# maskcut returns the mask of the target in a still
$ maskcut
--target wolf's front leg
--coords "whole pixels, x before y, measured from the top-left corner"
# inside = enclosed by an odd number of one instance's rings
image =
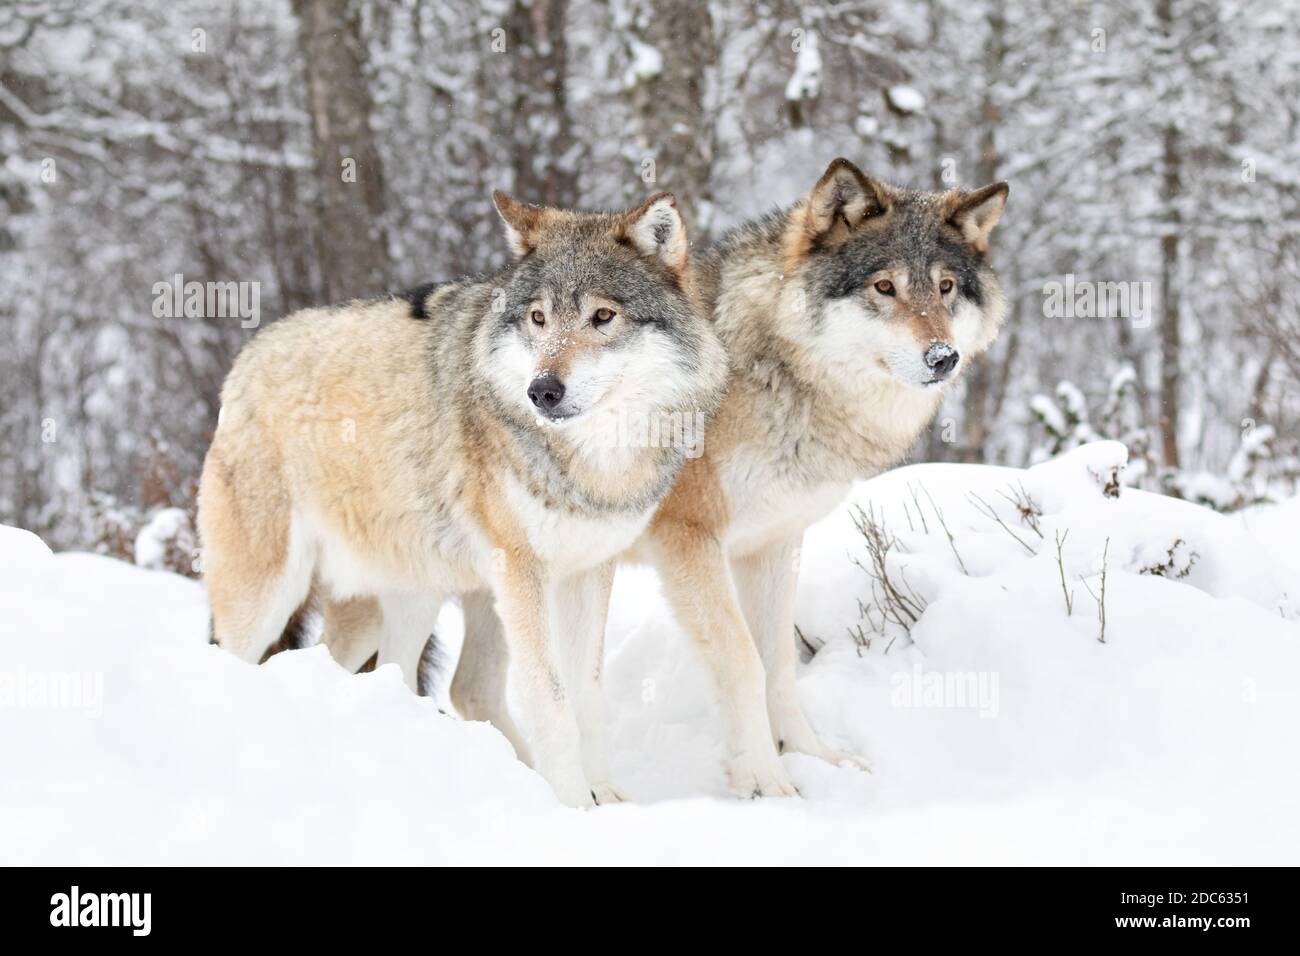
[[[812,728],[799,703],[796,686],[796,650],[794,636],[794,613],[801,537],[793,537],[767,546],[749,555],[732,560],[732,569],[738,595],[747,621],[765,667],[768,709],[773,733],[780,751],[806,753],[837,764],[847,764],[868,770],[866,762],[856,755],[826,746]]]
[[[733,790],[746,796],[793,796],[798,794],[776,751],[765,703],[765,682],[762,662],[747,628],[736,597],[726,557],[716,535],[685,523],[661,523],[652,530],[653,558],[678,621],[702,653],[715,679],[725,727],[728,772]]]
[[[510,658],[519,682],[526,723],[531,735],[533,766],[546,779],[562,802],[575,807],[593,806],[594,798],[583,771],[577,720],[548,632],[547,596],[540,565],[530,556],[507,553],[499,564],[493,588]]]
[[[583,766],[595,800],[602,804],[622,801],[625,797],[612,785],[607,753],[606,717],[601,683],[608,604],[616,563],[611,562],[555,583],[551,589],[552,628],[562,655],[566,679],[572,690],[580,735]]]

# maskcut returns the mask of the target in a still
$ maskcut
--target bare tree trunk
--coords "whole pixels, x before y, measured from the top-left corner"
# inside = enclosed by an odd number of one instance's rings
[[[508,20],[507,33],[516,86],[512,156],[515,194],[524,201],[553,206],[577,205],[577,160],[567,99],[567,48],[566,29],[567,0],[515,0]]]
[[[1006,54],[1005,41],[1006,24],[1001,7],[991,6],[988,18],[989,39],[986,49],[984,90],[981,101],[980,158],[977,168],[978,185],[996,181],[1000,161],[995,135],[1000,120],[999,109],[991,93],[1002,70]],[[990,356],[986,354],[975,360],[965,379],[966,440],[962,448],[962,460],[966,462],[984,462],[986,455],[985,445],[989,436],[988,410],[993,379]]]
[[[326,296],[331,302],[383,291],[387,285],[388,258],[386,237],[381,220],[384,206],[382,166],[370,124],[371,102],[363,69],[365,54],[355,13],[345,0],[294,0],[300,22],[299,41],[305,64],[308,112],[311,118],[319,195],[317,248]]]
[[[1161,240],[1161,316],[1159,333],[1161,346],[1160,392],[1160,421],[1162,436],[1162,455],[1165,465],[1177,469],[1180,464],[1178,445],[1180,377],[1180,315],[1177,278],[1181,221],[1178,199],[1181,191],[1181,171],[1180,136],[1176,127],[1171,121],[1163,130],[1162,185],[1162,199],[1165,205],[1165,232]],[[1172,0],[1157,0],[1157,14],[1164,37],[1172,41],[1173,25]]]
[[[1179,132],[1170,124],[1163,133],[1163,172],[1162,197],[1166,204],[1166,232],[1161,239],[1161,308],[1160,331],[1161,360],[1160,375],[1160,418],[1163,462],[1169,467],[1178,468],[1180,464],[1178,445],[1180,378],[1180,315],[1177,280],[1181,218],[1176,204],[1180,188]]]
[[[642,146],[646,157],[654,160],[655,177],[652,188],[674,191],[696,243],[707,235],[711,210],[712,134],[705,106],[706,73],[718,56],[709,5],[695,0],[644,0],[638,7],[634,32],[638,41],[654,48],[662,58],[662,70],[655,76],[643,78],[634,89],[634,106],[639,119]]]
[[[956,184],[952,180],[945,181],[945,158],[950,156],[949,134],[945,122],[944,111],[935,111],[928,117],[931,124],[931,147],[933,151],[931,166],[933,179],[931,188],[941,191],[951,188]],[[943,0],[927,0],[927,45],[933,49],[940,49],[943,43],[942,26],[948,13],[944,8]]]

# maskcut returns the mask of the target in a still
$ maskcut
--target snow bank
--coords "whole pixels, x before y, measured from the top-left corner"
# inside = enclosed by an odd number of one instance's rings
[[[863,487],[863,495],[897,533],[902,553],[891,563],[929,603],[909,640],[886,630],[864,652],[837,639],[855,609],[846,588],[809,569],[809,555],[820,568],[833,552],[853,553],[861,541],[849,523],[834,518],[815,528],[805,545],[804,576],[817,579],[801,592],[800,619],[805,632],[832,640],[814,659],[801,686],[816,724],[859,729],[844,742],[872,753],[882,782],[900,802],[963,798],[1007,799],[1074,781],[1088,786],[1080,812],[1102,795],[1133,801],[1154,790],[1166,793],[1169,810],[1214,816],[1224,809],[1208,791],[1231,790],[1250,808],[1267,804],[1295,781],[1295,679],[1300,676],[1300,582],[1276,566],[1234,520],[1188,503],[1125,488],[1118,498],[1105,493],[1123,446],[1098,442],[1028,471],[931,465],[900,469]],[[982,675],[996,687],[996,717],[942,703],[910,714],[899,693],[915,675]],[[1036,533],[1012,503],[1018,494],[1041,507]],[[1096,612],[1104,554],[1107,571],[1105,644]],[[953,536],[951,544],[938,525],[936,505]],[[1289,846],[1295,850],[1295,828],[1287,826]],[[1072,593],[1073,611],[1067,615],[1065,591]],[[1194,847],[1204,834],[1186,835]]]
[[[1124,448],[1099,442],[1026,471],[981,466],[915,465],[857,486],[850,503],[869,511],[897,541],[884,563],[925,607],[911,631],[862,621],[859,600],[872,606],[865,545],[848,506],[811,530],[804,547],[797,622],[818,653],[803,668],[800,690],[815,726],[833,743],[870,755],[873,775],[795,755],[783,758],[805,796],[799,801],[739,801],[726,796],[717,709],[705,674],[666,611],[652,572],[637,567],[620,571],[611,612],[607,680],[615,777],[633,803],[586,812],[564,809],[492,728],[443,715],[436,701],[410,696],[390,667],[357,677],[342,672],[320,648],[282,655],[262,667],[249,667],[205,643],[207,614],[201,588],[192,581],[95,556],[51,553],[27,532],[0,528],[0,839],[4,863],[467,862],[1294,863],[1300,842],[1292,805],[1297,783],[1300,641],[1297,574],[1273,553],[1300,532],[1300,500],[1228,518],[1178,500],[1117,488]],[[1096,611],[1104,553],[1107,574],[1105,643]],[[459,615],[449,607],[443,630],[454,655]]]

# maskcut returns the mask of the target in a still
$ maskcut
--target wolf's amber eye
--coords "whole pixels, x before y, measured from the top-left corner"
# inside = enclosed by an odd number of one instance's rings
[[[880,293],[884,295],[891,296],[894,294],[895,290],[893,283],[888,280],[880,280],[874,284],[874,288]]]
[[[954,281],[946,278],[940,281],[939,288],[941,294],[946,295],[952,291],[954,287]]]
[[[533,310],[531,314],[531,321],[536,325],[540,326],[544,325],[545,319],[544,313],[539,310]]]
[[[612,320],[615,314],[613,311],[607,308],[600,308],[593,314],[592,319],[593,325],[598,327],[606,324]]]

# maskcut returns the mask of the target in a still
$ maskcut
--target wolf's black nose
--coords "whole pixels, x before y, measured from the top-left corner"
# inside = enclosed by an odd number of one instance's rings
[[[562,382],[553,375],[548,373],[537,377],[530,384],[527,391],[529,397],[534,406],[545,411],[552,411],[561,401],[565,393],[565,388]]]
[[[925,362],[936,380],[942,379],[951,373],[958,363],[959,359],[959,352],[950,344],[945,342],[932,344],[925,354]]]

